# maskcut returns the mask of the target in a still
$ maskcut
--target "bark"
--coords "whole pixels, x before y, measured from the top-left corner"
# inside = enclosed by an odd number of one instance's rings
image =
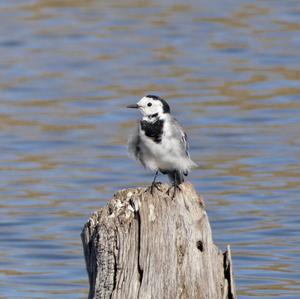
[[[90,284],[89,299],[112,298],[127,299],[161,299],[187,298],[210,299],[232,299],[236,298],[232,269],[231,255],[229,246],[224,254],[213,244],[211,230],[203,200],[195,191],[191,183],[185,183],[181,185],[182,191],[177,193],[173,200],[167,193],[168,185],[161,185],[161,191],[155,190],[153,196],[143,188],[121,190],[114,197],[107,206],[94,213],[85,225],[82,232],[82,239],[87,270]]]

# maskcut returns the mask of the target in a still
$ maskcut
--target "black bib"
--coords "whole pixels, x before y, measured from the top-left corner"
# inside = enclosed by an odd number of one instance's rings
[[[141,126],[141,130],[145,132],[145,135],[153,140],[154,142],[159,143],[161,142],[162,134],[163,132],[164,120],[162,120],[158,119],[158,120],[152,123],[145,120],[144,120],[140,122]]]

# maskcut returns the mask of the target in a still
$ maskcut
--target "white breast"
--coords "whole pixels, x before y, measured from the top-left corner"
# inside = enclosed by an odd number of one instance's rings
[[[193,162],[186,156],[185,151],[182,150],[182,145],[181,140],[172,135],[172,131],[170,127],[170,122],[165,121],[164,126],[161,143],[154,142],[151,138],[147,137],[144,132],[140,129],[141,145],[141,149],[144,163],[146,167],[154,171],[160,170],[172,170],[176,169],[184,172],[189,170]]]

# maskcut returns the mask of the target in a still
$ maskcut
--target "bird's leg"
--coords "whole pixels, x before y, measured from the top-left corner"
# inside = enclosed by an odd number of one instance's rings
[[[158,171],[156,171],[154,178],[151,185],[150,190],[150,191],[153,196],[154,186],[157,190],[161,191],[161,188],[160,190],[159,185],[161,185],[161,182],[156,182],[156,178],[158,174]]]
[[[177,172],[175,170],[174,175],[174,180],[171,187],[167,190],[167,194],[169,195],[171,189],[173,188],[172,201],[175,197],[177,188],[180,192],[181,191],[180,184],[178,184],[177,176]]]
[[[154,188],[155,188],[160,191],[162,190],[159,187],[160,184],[161,186],[161,182],[156,182],[156,178],[158,174],[158,171],[156,171],[154,178],[151,184],[150,188],[147,188],[146,191],[150,191],[151,195],[153,195]]]
[[[176,194],[176,190],[182,191],[181,190],[180,186],[176,183],[176,185],[175,183],[173,187],[174,189],[172,197],[172,201],[174,199]]]

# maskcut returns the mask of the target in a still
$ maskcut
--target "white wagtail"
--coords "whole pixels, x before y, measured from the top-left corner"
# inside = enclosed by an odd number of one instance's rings
[[[128,145],[129,154],[139,161],[145,167],[156,172],[150,188],[151,194],[153,194],[153,187],[159,188],[155,182],[158,173],[167,174],[173,186],[168,191],[174,186],[173,198],[177,189],[181,190],[179,186],[184,180],[184,174],[186,177],[191,168],[198,165],[189,158],[187,136],[183,129],[176,119],[170,113],[170,108],[167,102],[160,97],[153,95],[147,95],[140,100],[137,104],[129,105],[126,108],[138,108],[141,112],[143,116],[138,125],[134,133],[129,140]]]

